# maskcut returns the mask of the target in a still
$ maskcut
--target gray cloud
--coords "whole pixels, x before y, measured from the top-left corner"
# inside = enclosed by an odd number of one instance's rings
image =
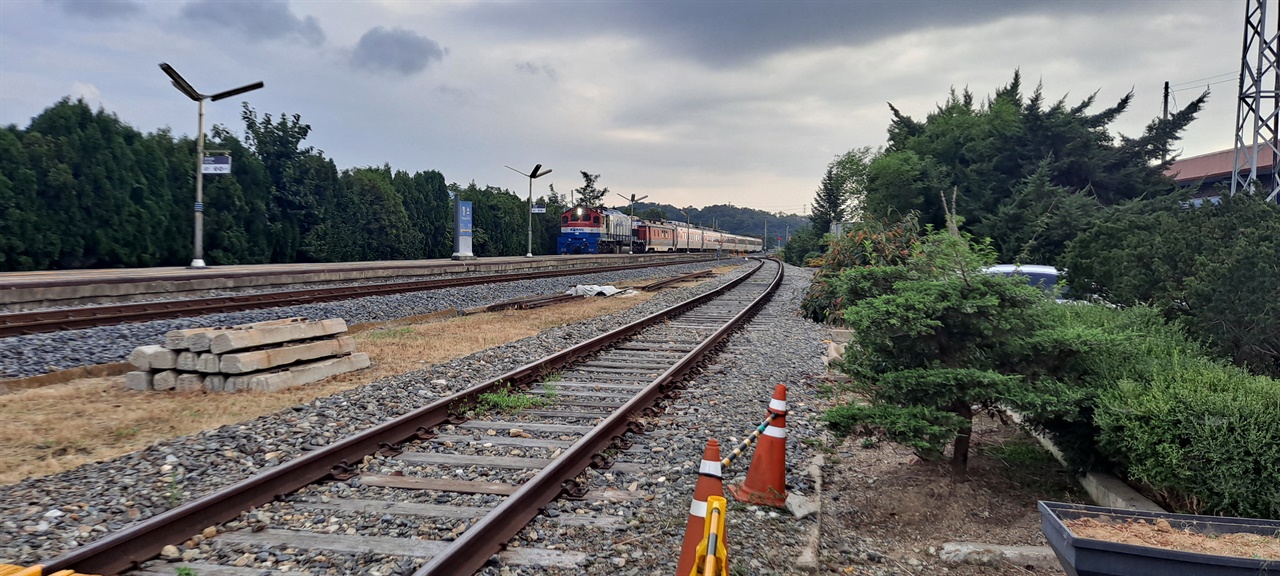
[[[907,32],[981,24],[1007,17],[1034,14],[1055,15],[1081,13],[1101,16],[1107,13],[1150,11],[1153,5],[1142,2],[1048,2],[1041,0],[989,0],[955,1],[866,0],[860,1],[764,1],[736,2],[716,1],[527,3],[523,2],[482,2],[469,4],[459,15],[476,27],[501,27],[504,35],[573,38],[620,34],[647,42],[662,51],[686,56],[712,67],[732,67],[797,48],[863,45]]]
[[[531,75],[544,75],[555,82],[557,76],[556,71],[551,65],[546,63],[539,64],[529,61],[517,63],[515,67],[517,70]]]
[[[446,52],[437,42],[412,31],[400,28],[389,29],[379,26],[369,30],[361,37],[352,53],[351,62],[354,67],[375,72],[392,72],[404,75],[410,75],[423,71],[433,61],[442,60]]]
[[[236,31],[255,41],[298,38],[312,45],[324,44],[325,34],[313,16],[301,18],[294,13],[286,0],[260,0],[249,2],[227,2],[220,0],[196,0],[183,5],[180,15],[192,22],[202,24],[213,24]]]
[[[92,18],[106,18],[125,19],[141,13],[143,8],[140,3],[134,0],[46,0],[47,3],[57,5],[70,14]]]

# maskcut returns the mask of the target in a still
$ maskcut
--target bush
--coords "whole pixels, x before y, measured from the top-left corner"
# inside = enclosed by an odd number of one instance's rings
[[[1052,380],[1057,383],[1064,402],[1045,406],[1025,406],[1023,412],[1029,425],[1048,434],[1062,452],[1070,467],[1080,473],[1096,468],[1108,468],[1108,463],[1100,461],[1097,440],[1099,431],[1093,419],[1098,396],[1125,380],[1148,381],[1157,368],[1183,358],[1201,354],[1200,347],[1187,339],[1180,327],[1166,322],[1157,310],[1147,307],[1120,309],[1094,304],[1066,304],[1044,303],[1038,311],[1046,328],[1033,335],[1021,353],[1023,357],[1014,359],[1008,364],[1030,381]]]
[[[844,234],[830,242],[828,251],[819,262],[819,270],[814,276],[810,289],[801,304],[802,311],[806,317],[818,322],[842,324],[841,310],[860,299],[884,293],[897,280],[906,279],[905,273],[900,267],[919,255],[915,253],[920,230],[913,214],[909,216],[897,222],[879,221],[866,221],[855,224]],[[884,270],[884,280],[874,285],[867,285],[851,277],[853,271],[863,269]]]
[[[1280,519],[1280,383],[1202,358],[1186,358],[1156,367],[1147,382],[1129,380],[1101,394],[1095,418],[1101,431],[1099,441],[1105,455],[1118,463],[1131,479],[1151,485],[1163,499],[1184,511]]]
[[[1121,306],[1148,304],[1160,310],[1166,318],[1180,320],[1196,339],[1204,340],[1215,352],[1256,373],[1280,378],[1280,206],[1244,194],[1224,199],[1221,204],[1189,208],[1169,199],[1141,202],[1116,209],[1071,243],[1064,260],[1072,293],[1096,295]]]

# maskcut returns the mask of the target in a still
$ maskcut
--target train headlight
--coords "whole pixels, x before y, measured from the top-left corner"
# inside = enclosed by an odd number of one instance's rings
[[[583,214],[583,209],[580,207],[578,207],[576,211],[577,212],[577,216],[581,217]]]

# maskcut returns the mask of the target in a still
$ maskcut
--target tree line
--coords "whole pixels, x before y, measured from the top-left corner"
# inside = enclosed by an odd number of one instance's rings
[[[221,124],[210,129],[204,148],[228,152],[232,158],[231,174],[204,176],[205,260],[211,265],[447,258],[452,252],[452,197],[474,203],[473,251],[479,256],[523,255],[527,249],[528,198],[495,186],[447,184],[441,172],[430,170],[410,173],[387,165],[341,169],[323,152],[305,144],[312,128],[297,115],[260,114],[244,103],[241,116],[245,126],[242,138]],[[93,110],[85,101],[64,98],[35,117],[25,129],[11,124],[0,129],[0,271],[185,265],[192,259],[195,141],[189,136],[176,136],[167,128],[144,134],[103,109]],[[546,216],[533,216],[533,253],[554,253],[560,228],[557,215],[570,207],[570,201],[552,188],[534,201],[546,205]],[[694,211],[694,220],[709,226],[721,213],[720,227],[734,233],[760,234],[766,219],[779,230],[778,217],[757,210],[708,208]],[[600,206],[607,202],[609,189],[595,185],[601,176],[582,171],[584,185],[572,191],[574,200]],[[683,220],[677,209],[663,206],[661,218]]]

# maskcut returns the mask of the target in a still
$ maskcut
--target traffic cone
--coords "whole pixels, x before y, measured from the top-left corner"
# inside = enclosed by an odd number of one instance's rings
[[[769,413],[776,415],[760,437],[745,481],[740,485],[729,485],[729,490],[738,501],[781,508],[785,505],[787,495],[785,487],[785,471],[786,431],[785,416],[787,412],[786,393],[786,386],[780,383],[776,387],[768,409]]]
[[[688,519],[677,570],[677,576],[687,576],[693,569],[696,557],[696,550],[704,536],[708,497],[715,496],[724,497],[721,470],[720,451],[718,441],[711,438],[705,447]]]

